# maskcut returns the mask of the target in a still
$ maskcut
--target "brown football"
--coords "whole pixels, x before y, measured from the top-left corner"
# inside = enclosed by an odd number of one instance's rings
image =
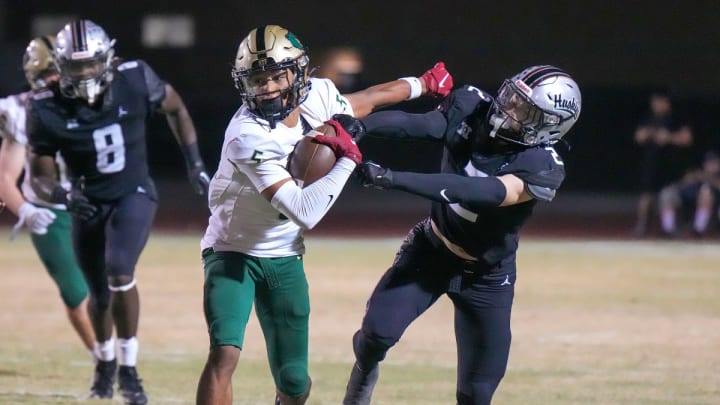
[[[327,136],[336,136],[335,129],[329,125],[322,125],[312,131],[304,137],[296,144],[294,149],[288,160],[288,170],[301,188],[308,185],[326,175],[336,163],[336,158],[331,148],[316,142],[312,135],[321,134]]]

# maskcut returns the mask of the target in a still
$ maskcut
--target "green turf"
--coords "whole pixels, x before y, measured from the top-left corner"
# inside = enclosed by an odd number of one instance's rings
[[[720,404],[720,246],[711,244],[553,240],[546,242],[526,239],[521,245],[513,324],[513,343],[508,371],[496,395],[494,404]],[[61,302],[49,277],[44,273],[26,235],[13,243],[0,236],[0,259],[3,275],[0,291],[0,404],[73,404],[88,391],[93,365],[65,319]],[[151,238],[137,271],[142,303],[139,371],[153,403],[194,404],[195,389],[207,350],[207,340],[201,308],[202,274],[197,236],[175,236],[156,232]],[[365,300],[378,278],[391,262],[401,238],[332,240],[310,237],[307,242],[306,268],[311,287],[311,372],[314,383],[310,404],[340,404],[352,360],[350,340],[362,317]],[[388,354],[375,395],[375,404],[454,404],[455,355],[452,331],[452,306],[443,298],[411,327],[398,345]],[[234,379],[236,404],[271,404],[274,391],[264,355],[264,343],[254,316],[248,329],[247,343]]]

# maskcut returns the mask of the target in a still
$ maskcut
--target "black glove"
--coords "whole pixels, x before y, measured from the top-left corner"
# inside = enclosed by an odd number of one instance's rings
[[[352,137],[357,144],[365,134],[366,130],[365,126],[362,121],[350,115],[344,114],[336,114],[332,116],[332,120],[338,121],[341,125]]]
[[[373,187],[381,189],[392,188],[393,184],[392,173],[391,169],[384,168],[370,160],[359,165],[356,172],[361,182],[364,187]]]
[[[60,186],[57,186],[52,193],[52,199],[54,203],[64,204],[72,215],[83,221],[86,221],[92,218],[98,213],[98,207],[91,203],[83,193],[81,189],[75,187],[69,192]]]
[[[203,195],[207,194],[210,182],[210,178],[203,164],[201,162],[199,165],[187,168],[189,180],[198,195]]]
[[[210,178],[206,170],[202,161],[197,143],[194,143],[189,145],[182,145],[181,148],[186,164],[186,168],[189,180],[195,191],[199,195],[205,195],[208,191],[210,180]]]

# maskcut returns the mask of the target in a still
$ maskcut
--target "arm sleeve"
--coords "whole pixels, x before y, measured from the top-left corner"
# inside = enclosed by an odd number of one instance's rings
[[[495,177],[468,177],[447,173],[427,174],[407,172],[392,172],[393,188],[414,194],[440,203],[460,203],[470,206],[490,206],[497,207],[504,201],[507,192],[502,182]]]
[[[398,111],[383,111],[371,114],[361,120],[365,126],[368,134],[384,137],[405,138],[421,139],[437,141],[442,141],[446,130],[447,124],[445,117],[441,112],[436,110],[421,114],[415,114]]]
[[[298,225],[305,229],[312,229],[324,216],[334,204],[355,167],[355,163],[347,158],[341,158],[326,176],[301,189],[292,181],[285,183],[275,194],[271,202],[272,206]]]

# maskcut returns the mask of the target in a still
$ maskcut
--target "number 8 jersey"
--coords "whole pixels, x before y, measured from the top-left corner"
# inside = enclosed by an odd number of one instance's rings
[[[146,121],[150,113],[158,109],[165,96],[165,84],[147,64],[140,60],[124,62],[116,68],[110,87],[105,93],[102,101],[91,107],[84,100],[64,98],[52,91],[39,92],[32,97],[28,119],[28,135],[33,154],[54,156],[59,150],[68,167],[71,179],[84,178],[84,193],[90,198],[103,201],[110,201],[136,191],[141,187],[149,191],[154,189],[151,184],[147,162],[146,137]]]

